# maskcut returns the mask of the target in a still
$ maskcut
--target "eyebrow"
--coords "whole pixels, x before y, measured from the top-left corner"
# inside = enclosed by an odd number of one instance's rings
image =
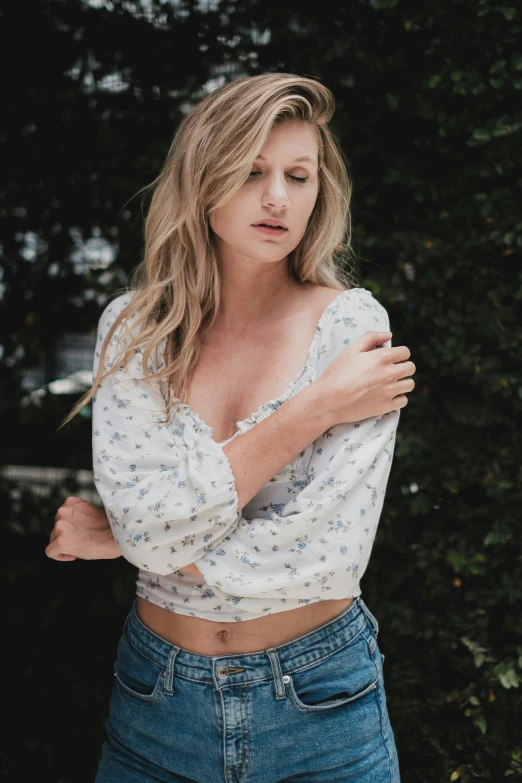
[[[312,157],[308,155],[305,155],[295,159],[293,162],[295,163],[303,161],[310,161],[316,163],[317,163],[317,159]],[[265,160],[264,156],[260,154],[257,157],[258,159]]]

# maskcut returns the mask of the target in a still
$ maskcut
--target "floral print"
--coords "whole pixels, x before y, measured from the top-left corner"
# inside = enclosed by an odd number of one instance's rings
[[[143,378],[142,349],[136,350],[126,370],[122,362],[116,373],[103,381],[93,400],[93,462],[95,483],[105,507],[115,539],[124,557],[139,569],[136,593],[170,611],[222,622],[251,619],[323,600],[360,596],[360,581],[366,569],[377,530],[393,456],[400,409],[361,421],[335,425],[327,430],[271,479],[243,509],[238,508],[238,498],[231,466],[222,447],[272,413],[290,397],[317,379],[346,346],[369,330],[389,331],[388,313],[366,288],[354,288],[341,292],[322,312],[305,364],[281,396],[262,405],[249,418],[237,423],[237,432],[221,444],[212,439],[213,430],[185,403],[165,425],[166,395],[162,380],[150,385]],[[117,297],[104,309],[99,322],[93,370],[96,375],[103,340],[115,318],[132,297],[132,292]],[[128,331],[120,327],[107,351],[105,370],[120,359]],[[163,342],[156,351],[149,371],[163,368]],[[183,567],[194,561],[205,579],[181,572]]]

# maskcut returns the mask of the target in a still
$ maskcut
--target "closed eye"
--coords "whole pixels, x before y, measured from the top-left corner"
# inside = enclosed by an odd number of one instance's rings
[[[305,183],[307,181],[308,177],[303,178],[297,177],[293,175],[288,175],[290,178],[297,182],[301,184]],[[252,171],[249,176],[252,177],[252,175],[260,174],[263,172],[256,171]]]

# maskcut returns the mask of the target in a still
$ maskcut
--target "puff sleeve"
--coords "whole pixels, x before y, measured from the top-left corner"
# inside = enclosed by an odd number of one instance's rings
[[[164,576],[192,562],[218,544],[237,527],[240,515],[234,477],[229,461],[219,444],[209,438],[191,438],[187,446],[187,433],[173,425],[164,424],[166,405],[158,383],[151,385],[144,378],[142,353],[139,348],[131,358],[127,370],[122,362],[117,372],[104,379],[92,400],[92,446],[94,481],[104,505],[117,544],[124,557],[135,566]],[[97,372],[104,338],[115,319],[129,301],[129,294],[122,294],[106,307],[99,319],[93,369],[93,381]],[[111,368],[121,353],[130,330],[120,327],[114,335],[107,352],[104,370]]]
[[[272,599],[285,600],[287,609],[312,601],[346,598],[361,593],[358,584],[367,566],[380,517],[391,467],[400,408],[377,417],[331,427],[315,441],[301,490],[280,509],[271,512],[270,518],[241,519],[237,528],[217,547],[195,562],[208,584],[226,594],[240,597],[242,609],[257,611]],[[350,342],[369,330],[389,331],[389,319],[386,309],[365,289],[351,289],[323,339],[317,369],[318,376]]]

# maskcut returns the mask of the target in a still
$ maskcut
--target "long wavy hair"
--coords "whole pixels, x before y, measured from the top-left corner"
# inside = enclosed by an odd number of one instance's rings
[[[348,163],[334,134],[328,124],[334,112],[335,100],[331,91],[317,80],[286,73],[266,73],[231,81],[204,97],[181,122],[171,144],[162,169],[156,179],[138,192],[154,191],[145,221],[143,259],[130,275],[127,287],[115,294],[132,293],[130,301],[115,320],[103,341],[98,370],[92,386],[75,405],[59,427],[67,423],[91,400],[103,379],[127,362],[137,349],[143,352],[144,378],[149,382],[163,378],[168,391],[166,422],[171,419],[174,404],[186,403],[191,372],[199,360],[201,332],[212,325],[220,305],[220,285],[213,233],[208,220],[209,213],[225,204],[245,182],[274,125],[295,118],[307,123],[316,131],[319,157],[319,188],[316,202],[304,235],[287,260],[289,276],[299,283],[315,284],[344,290],[353,287],[354,279],[349,268],[351,257],[351,230],[350,203],[352,189]],[[108,372],[104,373],[107,347],[120,326],[132,320],[134,334],[125,346],[120,360],[113,362]],[[149,362],[160,345],[165,345],[161,372],[148,373]]]

